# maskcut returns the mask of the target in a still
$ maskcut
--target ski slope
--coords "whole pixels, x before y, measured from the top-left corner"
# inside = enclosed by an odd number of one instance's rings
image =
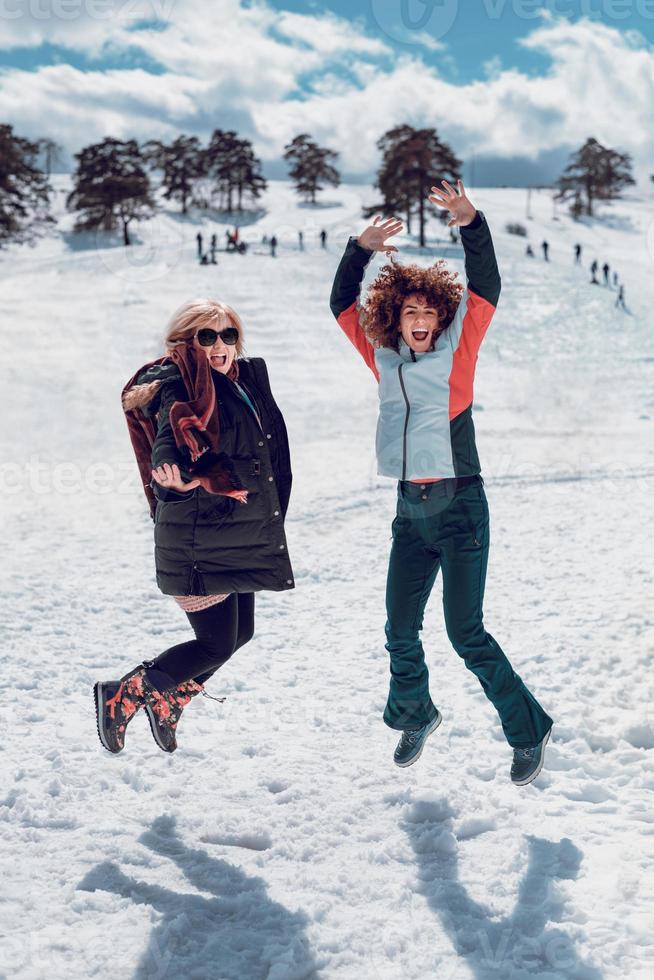
[[[373,378],[331,318],[327,297],[346,236],[361,230],[360,208],[375,192],[355,185],[325,192],[320,208],[301,206],[285,182],[273,182],[242,236],[254,244],[247,256],[220,253],[218,267],[197,265],[195,234],[225,236],[226,222],[168,211],[134,231],[137,242],[128,251],[101,235],[72,236],[64,176],[57,179],[58,228],[33,247],[12,247],[0,253],[4,388],[2,454],[4,530],[0,757],[3,783],[0,813],[3,939],[0,943],[0,976],[20,980],[134,977],[197,980],[432,980],[644,980],[654,974],[654,726],[652,676],[652,588],[654,200],[633,195],[606,211],[607,219],[574,223],[545,191],[532,193],[532,220],[525,220],[525,191],[508,188],[468,190],[490,222],[503,280],[501,301],[479,358],[475,396],[477,440],[491,513],[491,548],[485,605],[486,624],[555,722],[543,772],[532,786],[518,790],[508,780],[511,755],[492,707],[446,640],[438,581],[426,612],[424,635],[434,699],[445,719],[416,766],[402,771],[391,764],[396,735],[382,724],[388,670],[384,641],[384,583],[396,494],[394,481],[376,477],[373,447],[377,397]],[[286,531],[297,584],[293,593],[259,593],[255,638],[214,677],[209,690],[227,701],[195,700],[180,722],[178,753],[167,757],[154,745],[143,712],[130,724],[125,752],[114,758],[101,747],[95,731],[92,685],[191,636],[185,616],[154,584],[151,525],[120,406],[119,390],[139,365],[161,355],[164,325],[178,304],[199,294],[227,300],[244,318],[247,352],[264,357],[289,429],[295,479]],[[615,267],[626,285],[627,314],[614,308],[615,291],[589,284],[588,266],[594,257]],[[422,255],[405,235],[401,257],[426,262],[442,253],[462,272],[462,255],[438,241]],[[525,223],[537,257],[525,257],[525,240],[505,232],[508,220]],[[260,240],[275,231],[281,245],[274,260]],[[584,245],[583,268],[573,265],[573,242]],[[550,241],[550,264],[539,255],[543,237]],[[328,250],[317,247],[321,227],[329,232]]]

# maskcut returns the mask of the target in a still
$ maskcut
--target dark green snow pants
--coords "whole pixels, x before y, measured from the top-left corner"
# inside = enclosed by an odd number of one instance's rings
[[[391,674],[389,698],[384,712],[384,721],[391,728],[401,730],[419,727],[434,717],[436,710],[429,694],[429,677],[419,633],[423,625],[423,613],[438,572],[442,568],[445,627],[451,643],[468,668],[477,676],[486,695],[498,712],[506,739],[512,747],[531,747],[541,740],[553,723],[516,673],[495,639],[484,629],[482,608],[489,547],[489,512],[482,478],[478,477],[463,487],[452,480],[429,484],[398,483],[397,514],[392,525],[393,542],[389,562],[386,596],[387,619],[386,632]]]

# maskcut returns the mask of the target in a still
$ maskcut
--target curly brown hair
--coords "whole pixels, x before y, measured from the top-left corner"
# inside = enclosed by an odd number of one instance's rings
[[[399,330],[401,306],[408,295],[415,294],[437,310],[439,327],[434,339],[451,323],[464,290],[463,285],[456,281],[458,274],[448,270],[445,260],[441,259],[426,269],[415,264],[402,265],[393,262],[382,267],[374,281],[370,284],[365,301],[361,309],[361,323],[366,334],[374,346],[399,350]]]

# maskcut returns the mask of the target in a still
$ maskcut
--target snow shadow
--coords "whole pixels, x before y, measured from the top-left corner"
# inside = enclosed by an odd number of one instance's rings
[[[448,963],[441,964],[440,976],[445,980],[457,973],[462,959],[475,980],[523,980],[525,976],[562,980],[601,980],[602,973],[591,964],[584,962],[575,950],[573,939],[555,924],[570,917],[570,910],[556,885],[560,880],[574,880],[578,874],[583,853],[567,838],[555,842],[527,835],[528,857],[522,874],[513,911],[500,920],[490,908],[473,898],[458,877],[458,842],[451,827],[453,814],[447,800],[435,801],[416,801],[410,808],[402,824],[413,848],[418,866],[418,893],[425,897],[450,939],[458,959],[453,961],[453,974]],[[514,873],[515,863],[513,858],[510,873]]]
[[[624,231],[637,233],[638,229],[630,215],[605,212],[592,216],[582,215],[577,220],[578,224],[582,224],[592,230],[598,227],[602,230],[609,228],[619,231]]]
[[[156,854],[171,860],[186,887],[190,885],[195,891],[178,891],[139,880],[126,874],[113,862],[104,862],[91,870],[77,887],[85,891],[108,891],[139,904],[149,905],[160,917],[133,976],[133,980],[170,980],[177,977],[201,976],[205,980],[309,980],[318,977],[317,967],[305,931],[309,919],[301,912],[292,912],[268,896],[266,882],[261,878],[247,874],[227,861],[211,857],[206,851],[187,846],[178,835],[174,816],[160,816],[138,840]]]
[[[429,243],[423,247],[413,243],[404,244],[399,245],[400,255],[408,255],[426,257],[436,260],[440,258],[445,258],[464,259],[464,254],[462,246],[448,242],[436,242]]]
[[[268,209],[264,207],[240,211],[233,211],[221,210],[213,207],[201,208],[194,207],[186,216],[179,211],[166,210],[166,217],[179,223],[197,225],[198,230],[204,232],[205,230],[202,223],[211,222],[232,227],[244,228],[260,221],[268,215]],[[222,235],[224,239],[224,229]]]
[[[342,207],[344,202],[333,199],[331,200],[324,200],[313,202],[307,201],[297,202],[296,207],[301,210],[308,210],[315,211],[324,210]]]
[[[122,231],[118,230],[106,231],[97,229],[84,231],[61,230],[59,234],[68,251],[72,252],[95,251],[102,249],[125,248]],[[130,239],[134,237],[130,230]]]

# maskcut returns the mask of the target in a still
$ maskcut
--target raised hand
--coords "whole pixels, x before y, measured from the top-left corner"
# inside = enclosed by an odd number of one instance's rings
[[[172,489],[179,492],[187,492],[201,485],[200,479],[193,479],[185,484],[181,478],[179,467],[175,464],[164,463],[159,467],[152,469],[152,475],[156,482],[168,489]]]
[[[373,223],[366,228],[358,237],[358,241],[361,246],[372,251],[382,251],[388,255],[399,250],[393,245],[387,244],[387,239],[397,234],[401,231],[403,226],[402,221],[396,218],[389,218],[382,222],[380,214],[374,218]]]
[[[458,180],[456,190],[445,180],[441,180],[444,190],[436,187],[431,188],[432,193],[429,198],[431,203],[441,208],[449,210],[452,219],[448,223],[448,227],[455,226],[465,226],[471,223],[476,214],[476,209],[467,197],[462,180]]]

